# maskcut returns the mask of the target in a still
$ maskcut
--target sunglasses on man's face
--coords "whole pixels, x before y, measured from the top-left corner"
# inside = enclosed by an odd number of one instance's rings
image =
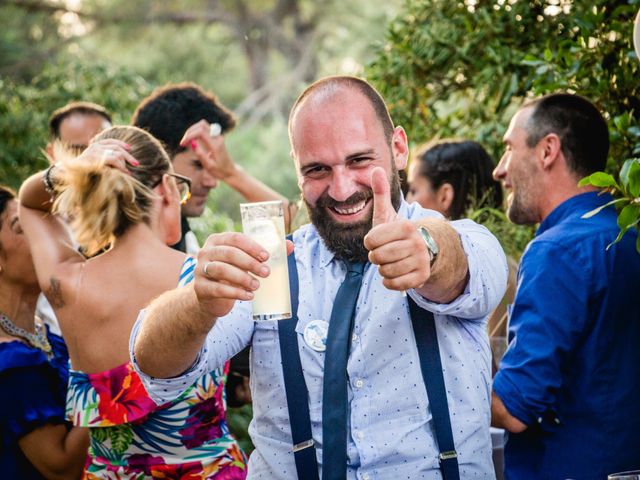
[[[181,196],[181,205],[185,205],[191,197],[191,178],[179,174],[173,173],[167,173],[167,175],[172,176],[175,180],[179,191]]]

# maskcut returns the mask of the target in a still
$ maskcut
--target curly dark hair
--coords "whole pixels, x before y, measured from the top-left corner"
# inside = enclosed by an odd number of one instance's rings
[[[161,141],[171,158],[186,149],[179,144],[186,130],[192,125],[203,119],[210,123],[219,123],[224,133],[234,128],[236,121],[233,113],[222,104],[214,94],[207,92],[195,83],[186,82],[178,84],[170,84],[155,90],[152,94],[141,102],[134,112],[131,123],[136,126],[145,130]]]

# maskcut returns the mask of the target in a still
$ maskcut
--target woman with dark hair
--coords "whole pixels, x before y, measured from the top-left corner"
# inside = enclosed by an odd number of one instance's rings
[[[501,208],[502,202],[502,191],[499,183],[493,179],[492,174],[495,164],[483,147],[479,143],[471,141],[441,140],[421,147],[415,155],[409,173],[409,191],[407,197],[407,202],[416,202],[425,208],[429,208],[440,212],[446,217],[453,220],[462,218],[469,209],[486,207]]]
[[[86,478],[181,478],[188,474],[196,478],[243,479],[246,475],[244,456],[227,428],[223,395],[226,372],[221,369],[203,375],[175,401],[158,406],[148,396],[130,362],[128,351],[129,335],[140,310],[153,298],[193,279],[195,259],[168,247],[180,238],[180,204],[189,199],[189,179],[175,174],[168,156],[158,141],[148,133],[136,127],[111,127],[97,135],[80,157],[64,160],[26,180],[20,191],[20,216],[31,247],[40,284],[54,309],[69,349],[71,364],[66,410],[75,425],[89,427],[90,437],[89,459],[85,472]],[[74,236],[70,236],[65,219],[70,220]],[[78,253],[76,241],[84,255]]]
[[[502,210],[503,195],[500,183],[493,179],[494,162],[484,148],[476,141],[445,139],[428,143],[418,149],[410,166],[408,178],[409,183],[408,202],[417,202],[423,207],[438,211],[451,220],[457,220],[467,216],[471,211],[488,207]],[[494,371],[506,347],[507,323],[507,301],[512,301],[515,295],[517,262],[508,256],[509,274],[507,289],[504,299],[488,317],[488,329],[495,358]]]
[[[36,303],[40,291],[29,248],[18,217],[18,206],[14,192],[5,187],[0,187],[0,393],[0,462],[3,478],[27,480],[49,478],[79,478],[87,455],[88,437],[85,429],[71,427],[65,421],[65,398],[68,375],[68,354],[62,338],[51,333],[35,314]]]

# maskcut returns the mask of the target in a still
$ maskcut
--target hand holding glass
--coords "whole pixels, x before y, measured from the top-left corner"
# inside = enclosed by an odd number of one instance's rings
[[[266,278],[259,278],[260,286],[254,293],[253,306],[253,320],[279,320],[291,317],[291,308],[284,221],[284,209],[282,201],[263,202],[240,204],[243,232],[267,250],[269,257],[266,263],[270,269],[270,275]]]

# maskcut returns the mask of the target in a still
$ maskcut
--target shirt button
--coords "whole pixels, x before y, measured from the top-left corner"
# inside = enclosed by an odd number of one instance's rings
[[[357,434],[357,436],[359,439],[363,439],[365,435],[364,432],[360,431]]]
[[[356,388],[362,388],[364,385],[364,381],[362,379],[358,379],[355,383]]]
[[[352,342],[356,342],[358,339],[358,335],[354,333],[353,335],[352,333]]]
[[[362,480],[369,480],[370,477],[369,476],[367,473],[364,473],[362,476]]]

